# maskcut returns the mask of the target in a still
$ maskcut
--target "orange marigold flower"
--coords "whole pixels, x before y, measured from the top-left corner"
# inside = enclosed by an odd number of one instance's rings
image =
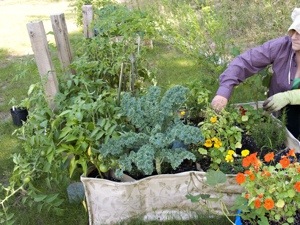
[[[295,154],[295,150],[294,149],[290,149],[287,155],[288,156],[290,156],[295,157],[296,155]]]
[[[282,158],[279,162],[281,164],[282,168],[286,168],[290,165],[290,161],[288,157],[286,157]]]
[[[269,152],[271,153],[267,153],[264,157],[264,160],[267,162],[269,162],[273,160],[274,158],[274,152]]]
[[[299,191],[300,193],[300,181],[297,181],[294,186],[294,187],[298,193]]]
[[[255,153],[253,153],[249,155],[244,158],[243,158],[242,162],[242,166],[245,167],[249,167],[251,165],[255,167],[256,168],[260,166],[260,162],[258,158],[257,157],[257,152]]]
[[[248,157],[246,157],[242,159],[242,166],[245,167],[245,168],[250,166],[251,164],[250,158]]]
[[[245,196],[243,196],[247,199],[249,199],[250,198],[250,194],[249,193],[245,193]]]
[[[261,194],[258,194],[258,198],[261,198],[259,199],[263,198],[263,193],[259,193]]]
[[[253,181],[255,180],[255,176],[253,172],[249,170],[246,170],[244,173],[248,175],[249,175],[250,180]]]
[[[257,197],[254,201],[254,204],[255,208],[260,208],[261,204],[261,200],[258,198]]]
[[[246,178],[244,174],[240,172],[236,175],[236,180],[238,184],[241,184],[245,182],[246,180]]]
[[[266,198],[264,203],[264,207],[266,210],[270,210],[274,208],[274,201],[270,198]]]
[[[261,175],[263,176],[270,177],[271,175],[271,173],[267,170],[263,170],[265,171],[262,171]]]

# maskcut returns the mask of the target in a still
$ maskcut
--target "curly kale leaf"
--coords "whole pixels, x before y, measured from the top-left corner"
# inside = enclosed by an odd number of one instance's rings
[[[121,177],[124,171],[126,171],[131,172],[132,168],[132,164],[135,164],[139,170],[143,172],[146,175],[150,175],[153,173],[154,169],[155,149],[150,145],[144,145],[137,151],[132,151],[128,154],[121,156],[119,160],[119,164],[120,168],[116,170],[116,175],[117,177]]]
[[[153,173],[154,169],[154,163],[155,155],[156,151],[154,147],[148,144],[147,144],[143,146],[136,152],[132,152],[130,153],[130,157],[132,157],[134,163],[136,164],[137,168],[144,172],[146,175],[150,175]]]
[[[174,120],[174,115],[177,111],[183,104],[186,100],[188,89],[182,86],[175,86],[166,91],[162,97],[161,94],[161,89],[156,86],[151,86],[148,91],[144,96],[138,97],[133,96],[129,93],[125,93],[122,98],[121,103],[121,108],[123,113],[134,126],[143,132],[149,132],[149,128],[153,128],[158,124],[164,127],[168,126]]]
[[[188,125],[182,123],[182,121],[178,121],[177,123],[168,130],[168,135],[174,138],[174,140],[179,140],[184,142],[184,144],[188,144],[202,142],[204,139],[201,130],[197,127],[192,126]]]
[[[115,173],[116,177],[122,177],[122,176],[124,173],[124,171],[129,171],[129,173],[132,169],[132,158],[127,155],[129,154],[125,154],[121,156],[120,157],[118,163],[119,161],[119,168],[115,170],[117,171]]]
[[[149,143],[155,147],[153,148],[160,149],[167,148],[174,140],[175,139],[169,136],[165,133],[157,133],[152,135],[151,135],[149,139]]]
[[[140,148],[146,141],[147,143],[149,138],[146,134],[140,133],[129,132],[123,134],[119,137],[110,139],[105,143],[101,145],[99,151],[104,157],[111,156],[118,156],[131,151]]]
[[[186,159],[190,160],[195,161],[196,159],[195,155],[191,152],[183,148],[176,148],[174,149],[164,149],[164,150],[159,152],[159,158],[164,159],[164,161],[170,163],[170,164],[174,170],[175,169],[180,166],[181,163]]]
[[[181,107],[186,100],[187,98],[188,89],[182,86],[174,86],[167,90],[166,92],[162,98],[160,102],[160,108],[165,115],[168,116],[171,114],[171,115]]]
[[[122,111],[131,123],[133,125],[141,130],[143,130],[148,127],[153,127],[157,123],[161,123],[160,118],[161,118],[160,114],[159,104],[158,104],[160,96],[160,88],[156,87],[157,86],[153,86],[149,88],[149,89],[146,95],[139,98],[133,96],[129,93],[125,93],[121,101],[121,107]]]

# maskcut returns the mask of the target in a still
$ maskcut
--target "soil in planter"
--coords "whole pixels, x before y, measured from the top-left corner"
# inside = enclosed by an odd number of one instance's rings
[[[191,171],[195,171],[197,170],[196,165],[195,163],[189,160],[184,160],[182,164],[177,168],[174,170],[169,164],[165,163],[162,164],[162,174],[175,174],[183,172]],[[114,178],[110,172],[105,173],[101,173],[101,177],[98,171],[95,167],[88,175],[88,177],[97,178],[101,178],[117,182],[121,182],[121,180]],[[126,171],[124,173],[129,176],[135,179],[135,180],[139,180],[150,176],[157,175],[156,171],[154,173],[150,175],[146,175],[141,172],[141,171],[137,169],[135,165],[132,165],[132,169],[133,168],[130,172]]]
[[[240,149],[236,149],[236,153],[241,154],[242,149],[247,149],[251,152],[249,154],[257,152],[260,159],[263,159],[266,154],[270,152],[274,152],[275,154],[275,162],[279,162],[281,158],[281,156],[286,154],[287,153],[289,149],[287,149],[283,143],[281,146],[276,146],[273,148],[264,147],[258,146],[259,145],[255,142],[254,138],[247,134],[243,133],[242,136],[242,142],[241,140],[242,148]],[[244,170],[240,162],[237,162],[237,165],[233,164],[223,163],[221,163],[220,168],[224,173],[231,174],[235,174]],[[200,155],[198,161],[198,162],[201,166],[201,169],[206,172],[209,169],[211,161],[210,157],[205,155]]]
[[[184,160],[183,162],[178,168],[174,169],[168,164],[167,163],[163,163],[162,166],[162,174],[175,174],[183,172],[191,171],[195,171],[197,170],[196,165],[195,163],[189,160]],[[133,165],[133,169],[129,172],[125,171],[125,175],[126,174],[137,180],[145,178],[150,176],[157,175],[157,174],[155,171],[154,173],[150,175],[146,175],[144,174],[140,171]]]
[[[97,169],[95,167],[88,175],[87,177],[96,178],[101,178],[117,182],[121,182],[122,181],[112,176],[110,172],[105,173],[101,173],[101,177]]]

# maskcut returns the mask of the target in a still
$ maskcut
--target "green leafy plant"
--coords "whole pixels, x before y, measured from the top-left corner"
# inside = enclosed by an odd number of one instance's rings
[[[300,206],[300,172],[300,165],[293,149],[291,149],[279,159],[275,160],[273,152],[265,155],[264,159],[260,159],[255,152],[243,159],[242,164],[246,172],[237,174],[236,179],[237,183],[241,185],[244,189],[242,196],[236,204],[237,208],[242,211],[241,216],[243,219],[261,225],[269,225],[271,221],[286,225],[295,223],[294,217]]]
[[[52,210],[60,214],[65,210],[61,208],[61,204],[66,200],[64,195],[58,192],[59,188],[66,187],[74,178],[74,172],[78,172],[87,174],[89,167],[93,165],[99,170],[103,169],[104,165],[109,167],[113,166],[113,161],[103,161],[94,151],[100,143],[104,142],[110,137],[118,135],[116,129],[120,122],[119,109],[116,101],[117,91],[108,86],[107,83],[100,79],[95,79],[91,82],[89,77],[79,73],[66,83],[61,84],[61,92],[56,95],[55,100],[56,110],[51,110],[48,105],[43,91],[41,85],[31,85],[28,94],[28,98],[24,99],[21,105],[29,109],[29,117],[24,125],[13,133],[22,140],[24,149],[21,153],[13,155],[14,169],[8,186],[2,187],[5,191],[5,197],[1,203],[8,219],[10,218],[8,208],[10,199],[20,192],[26,193],[23,197],[23,203],[30,205],[37,205],[39,211],[44,210]],[[41,186],[46,187],[41,190]]]
[[[285,142],[286,136],[286,132],[282,122],[281,123],[270,115],[264,113],[261,109],[256,109],[253,105],[237,105],[234,107],[230,107],[220,112],[216,112],[209,107],[205,109],[204,114],[205,116],[204,121],[199,124],[201,130],[205,138],[204,146],[200,146],[198,150],[201,156],[208,156],[210,160],[210,168],[215,170],[220,168],[221,164],[224,169],[224,164],[228,166],[228,163],[236,166],[236,163],[231,156],[240,155],[242,150],[246,149],[251,147],[251,152],[256,151],[265,152],[276,149],[277,151],[281,150]],[[242,141],[249,138],[249,143],[245,146]]]
[[[108,83],[112,87],[118,88],[118,99],[122,91],[138,91],[155,82],[155,78],[149,69],[149,65],[145,57],[145,53],[149,50],[142,45],[142,38],[151,37],[154,35],[154,26],[150,16],[147,14],[137,10],[130,10],[124,6],[116,4],[108,4],[100,8],[95,10],[95,17],[93,21],[93,26],[95,30],[96,36],[86,40],[81,41],[77,47],[78,56],[70,67],[77,72],[83,72],[89,76],[95,75]]]
[[[131,38],[136,39],[138,36],[142,38],[153,38],[156,32],[153,17],[148,13],[144,11],[135,9],[130,9],[124,5],[116,4],[111,4],[105,6],[101,8],[95,9],[95,13],[94,24],[96,35],[102,36],[115,37],[122,36],[122,38]]]
[[[229,150],[235,150],[242,147],[242,128],[237,126],[237,120],[233,114],[225,110],[218,113],[209,107],[205,112],[205,116],[204,121],[199,124],[201,130],[205,138],[205,143],[198,150],[201,155],[207,155],[210,159],[210,168],[215,170],[219,168],[220,164],[225,161]],[[239,111],[235,111],[236,115],[239,115]]]
[[[187,98],[184,109],[183,109],[186,113],[185,112],[184,118],[190,123],[198,125],[196,123],[201,121],[198,121],[204,118],[203,111],[209,104],[209,102],[211,91],[209,91],[201,81],[193,81],[185,84],[186,87],[190,89],[188,93]]]
[[[151,175],[155,170],[158,174],[162,173],[161,163],[168,163],[175,169],[186,159],[195,161],[196,159],[193,153],[182,147],[175,147],[172,145],[175,141],[179,141],[186,145],[197,143],[202,141],[202,136],[198,127],[188,125],[183,123],[178,114],[178,111],[182,106],[186,100],[188,89],[181,86],[174,86],[169,89],[161,96],[160,88],[156,86],[151,86],[148,90],[145,95],[136,97],[131,95],[131,93],[125,93],[121,102],[121,110],[123,114],[128,122],[127,127],[128,130],[123,132],[119,138],[110,138],[107,142],[102,144],[98,150],[101,155],[108,158],[113,157],[118,159],[119,167],[116,174],[120,176],[126,171],[131,172],[133,163],[144,175]]]

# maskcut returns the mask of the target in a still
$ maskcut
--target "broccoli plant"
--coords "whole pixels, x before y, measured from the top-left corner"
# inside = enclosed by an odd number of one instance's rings
[[[145,94],[138,97],[133,96],[131,93],[127,92],[123,95],[121,102],[121,110],[127,121],[129,126],[126,126],[128,130],[122,133],[119,137],[110,139],[105,143],[100,146],[99,151],[103,157],[112,157],[118,159],[119,167],[116,171],[116,176],[121,176],[125,170],[130,172],[134,163],[137,168],[146,175],[151,175],[155,170],[158,174],[162,174],[161,165],[163,162],[168,163],[175,169],[186,159],[195,161],[197,157],[187,148],[175,145],[172,143],[179,141],[186,146],[204,141],[202,135],[198,127],[185,124],[180,118],[178,114],[179,110],[185,103],[188,89],[182,86],[175,86],[167,90],[162,97],[160,88],[156,86],[151,86]]]

